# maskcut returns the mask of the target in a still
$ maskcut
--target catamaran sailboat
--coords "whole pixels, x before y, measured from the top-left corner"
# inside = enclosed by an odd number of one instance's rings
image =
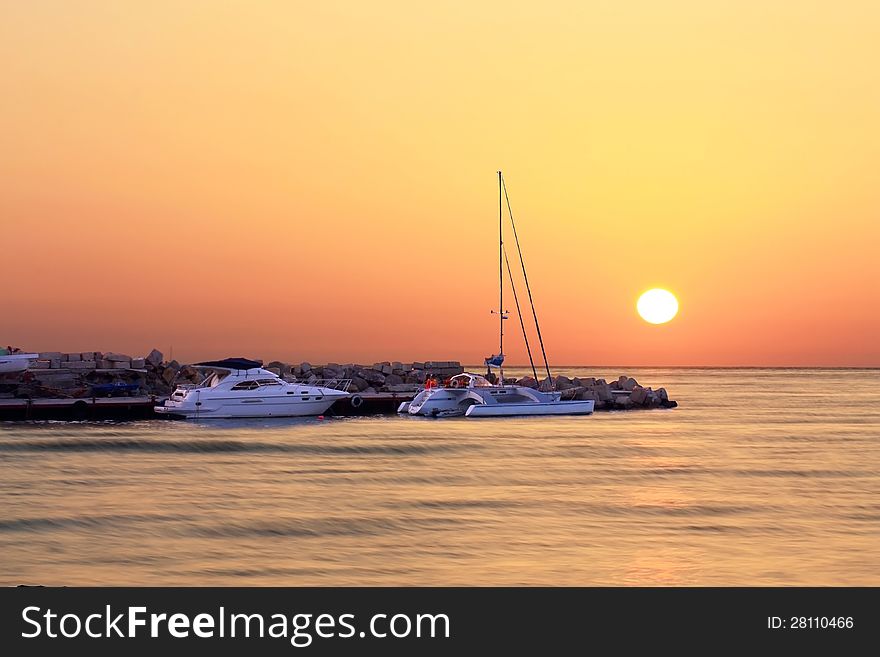
[[[504,271],[506,266],[526,347],[534,376],[538,379],[509,261],[504,248],[503,233],[503,200],[507,198],[507,209],[514,235],[547,375],[547,381],[553,381],[547,360],[542,338],[506,189],[502,175],[499,170],[499,309],[491,312],[499,315],[500,352],[485,359],[486,368],[497,368],[500,385],[495,385],[482,375],[465,373],[452,377],[444,386],[424,388],[413,400],[400,405],[397,412],[433,417],[465,416],[470,417],[492,417],[546,415],[585,415],[594,412],[594,400],[562,401],[560,392],[555,390],[542,391],[524,386],[503,384],[504,342],[504,323],[510,315],[504,308]]]
[[[592,413],[594,401],[561,401],[559,391],[544,392],[523,386],[513,385],[494,386],[482,375],[464,373],[452,377],[446,386],[423,390],[410,402],[403,404],[399,412],[436,417],[462,416],[475,417],[489,417],[539,415],[571,415]]]
[[[202,362],[193,366],[205,375],[198,385],[187,384],[178,385],[164,405],[154,407],[155,412],[169,416],[194,419],[316,416],[325,413],[336,400],[348,397],[348,380],[321,380],[308,383],[291,383],[262,368],[262,362],[239,358],[231,358],[223,360]]]

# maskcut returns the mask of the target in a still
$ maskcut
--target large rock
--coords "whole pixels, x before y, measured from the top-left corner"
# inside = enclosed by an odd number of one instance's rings
[[[113,352],[108,352],[103,354],[103,360],[106,360],[116,362],[131,362],[131,357],[127,355]]]
[[[62,360],[62,352],[39,352],[39,359],[42,360],[58,360],[58,361]]]
[[[633,404],[638,405],[644,405],[648,398],[648,390],[640,386],[635,386],[632,391],[630,397],[629,397]]]
[[[95,361],[95,352],[81,352],[80,356],[82,361]]]
[[[623,409],[631,408],[633,406],[633,402],[629,396],[619,396],[615,401],[615,407]]]
[[[574,387],[572,381],[567,377],[563,375],[559,375],[555,377],[555,389],[559,391],[567,390]]]
[[[596,383],[596,379],[592,377],[588,377],[584,378],[575,377],[573,380],[573,384],[577,387],[593,387]]]
[[[655,393],[660,403],[665,403],[669,401],[668,394],[665,388],[659,388]]]
[[[460,366],[454,366],[438,368],[439,367],[427,368],[430,374],[441,380],[445,380],[446,379],[464,372],[464,367]],[[430,364],[426,364],[426,366]]]
[[[618,380],[618,389],[622,390],[631,391],[637,386],[638,386],[638,382],[633,378],[622,375]]]
[[[367,381],[372,386],[378,387],[384,385],[386,376],[380,372],[373,369],[364,369],[358,371],[357,376]]]
[[[388,375],[392,374],[393,370],[392,365],[388,362],[382,362],[380,363],[375,363],[372,369],[384,375]]]
[[[356,376],[351,379],[351,383],[348,391],[355,392],[360,392],[366,390],[369,386],[368,382],[362,378]]]
[[[537,389],[539,384],[535,378],[528,376],[526,376],[518,381],[518,385],[529,388],[533,389]]]
[[[145,367],[145,362],[146,362],[144,358],[139,358],[135,359],[132,359],[131,364],[132,369],[141,369]]]
[[[390,374],[386,376],[384,386],[396,386],[404,384],[404,378],[398,375],[394,374]]]
[[[290,365],[286,363],[279,361],[270,361],[265,368],[271,370],[273,367],[279,371],[279,376],[283,376],[290,373],[291,369]]]
[[[144,360],[148,363],[154,367],[158,367],[164,361],[164,357],[162,353],[156,349],[152,349],[148,356]]]
[[[177,369],[169,366],[163,369],[161,376],[166,384],[171,385],[177,375]]]
[[[543,392],[549,392],[553,390],[553,381],[549,377],[545,377],[539,384],[538,389]]]
[[[77,362],[81,361],[81,354],[77,352],[78,353],[67,353],[63,355],[63,360],[70,362]]]
[[[342,366],[334,363],[326,365],[322,368],[322,377],[328,379],[338,379],[345,378],[345,368]]]
[[[588,387],[596,396],[599,401],[605,402],[609,402],[613,401],[613,395],[610,386],[603,380],[599,380],[592,386]]]
[[[416,384],[424,384],[426,380],[427,376],[425,371],[421,370],[414,370],[409,372],[405,378],[405,383]]]
[[[598,396],[594,389],[587,388],[583,388],[576,393],[576,399],[581,400],[592,400],[598,402],[600,401]]]

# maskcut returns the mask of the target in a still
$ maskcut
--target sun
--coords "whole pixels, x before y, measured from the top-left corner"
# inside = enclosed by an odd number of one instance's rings
[[[640,316],[649,323],[656,324],[662,324],[667,322],[674,318],[678,311],[679,305],[675,296],[667,290],[658,288],[654,288],[643,293],[638,300],[637,305],[637,309]]]

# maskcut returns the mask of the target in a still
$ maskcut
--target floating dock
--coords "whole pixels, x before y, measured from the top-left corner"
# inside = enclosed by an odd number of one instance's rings
[[[146,419],[157,417],[152,407],[163,402],[165,398],[149,396],[134,397],[88,398],[4,399],[0,399],[0,420],[123,420]]]

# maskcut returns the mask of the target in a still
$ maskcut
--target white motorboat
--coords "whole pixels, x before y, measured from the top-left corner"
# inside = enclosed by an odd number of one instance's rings
[[[232,358],[223,360],[199,363],[193,366],[205,375],[198,385],[187,384],[177,386],[168,400],[162,405],[153,408],[159,414],[192,419],[289,417],[322,415],[337,400],[348,397],[348,380],[316,380],[309,382],[288,382],[262,367],[262,362],[239,358]]]
[[[535,380],[538,379],[509,261],[504,248],[503,233],[503,200],[508,198],[502,175],[499,170],[499,306],[496,312],[499,317],[500,349],[498,354],[485,359],[486,368],[498,368],[497,379],[502,385],[495,385],[484,376],[467,373],[454,376],[445,385],[438,387],[427,387],[418,393],[412,401],[400,405],[397,412],[433,417],[465,416],[470,417],[498,417],[552,415],[588,415],[594,411],[595,400],[561,400],[561,392],[554,390],[539,390],[519,385],[504,385],[504,323],[510,314],[504,308],[504,271],[506,267],[526,348]],[[507,199],[508,214],[515,239],[524,279],[547,374],[547,381],[553,382],[548,363],[518,239],[509,200]]]
[[[33,353],[15,353],[9,354],[8,353],[0,355],[0,373],[10,373],[19,372],[27,370],[30,365],[31,361],[39,358],[39,354]]]
[[[483,375],[464,373],[452,377],[444,387],[423,389],[412,401],[401,405],[398,412],[433,417],[450,417],[454,416],[485,417],[548,415],[585,415],[593,412],[595,402],[591,400],[575,401],[561,401],[559,391],[545,392],[519,385],[493,385]]]

